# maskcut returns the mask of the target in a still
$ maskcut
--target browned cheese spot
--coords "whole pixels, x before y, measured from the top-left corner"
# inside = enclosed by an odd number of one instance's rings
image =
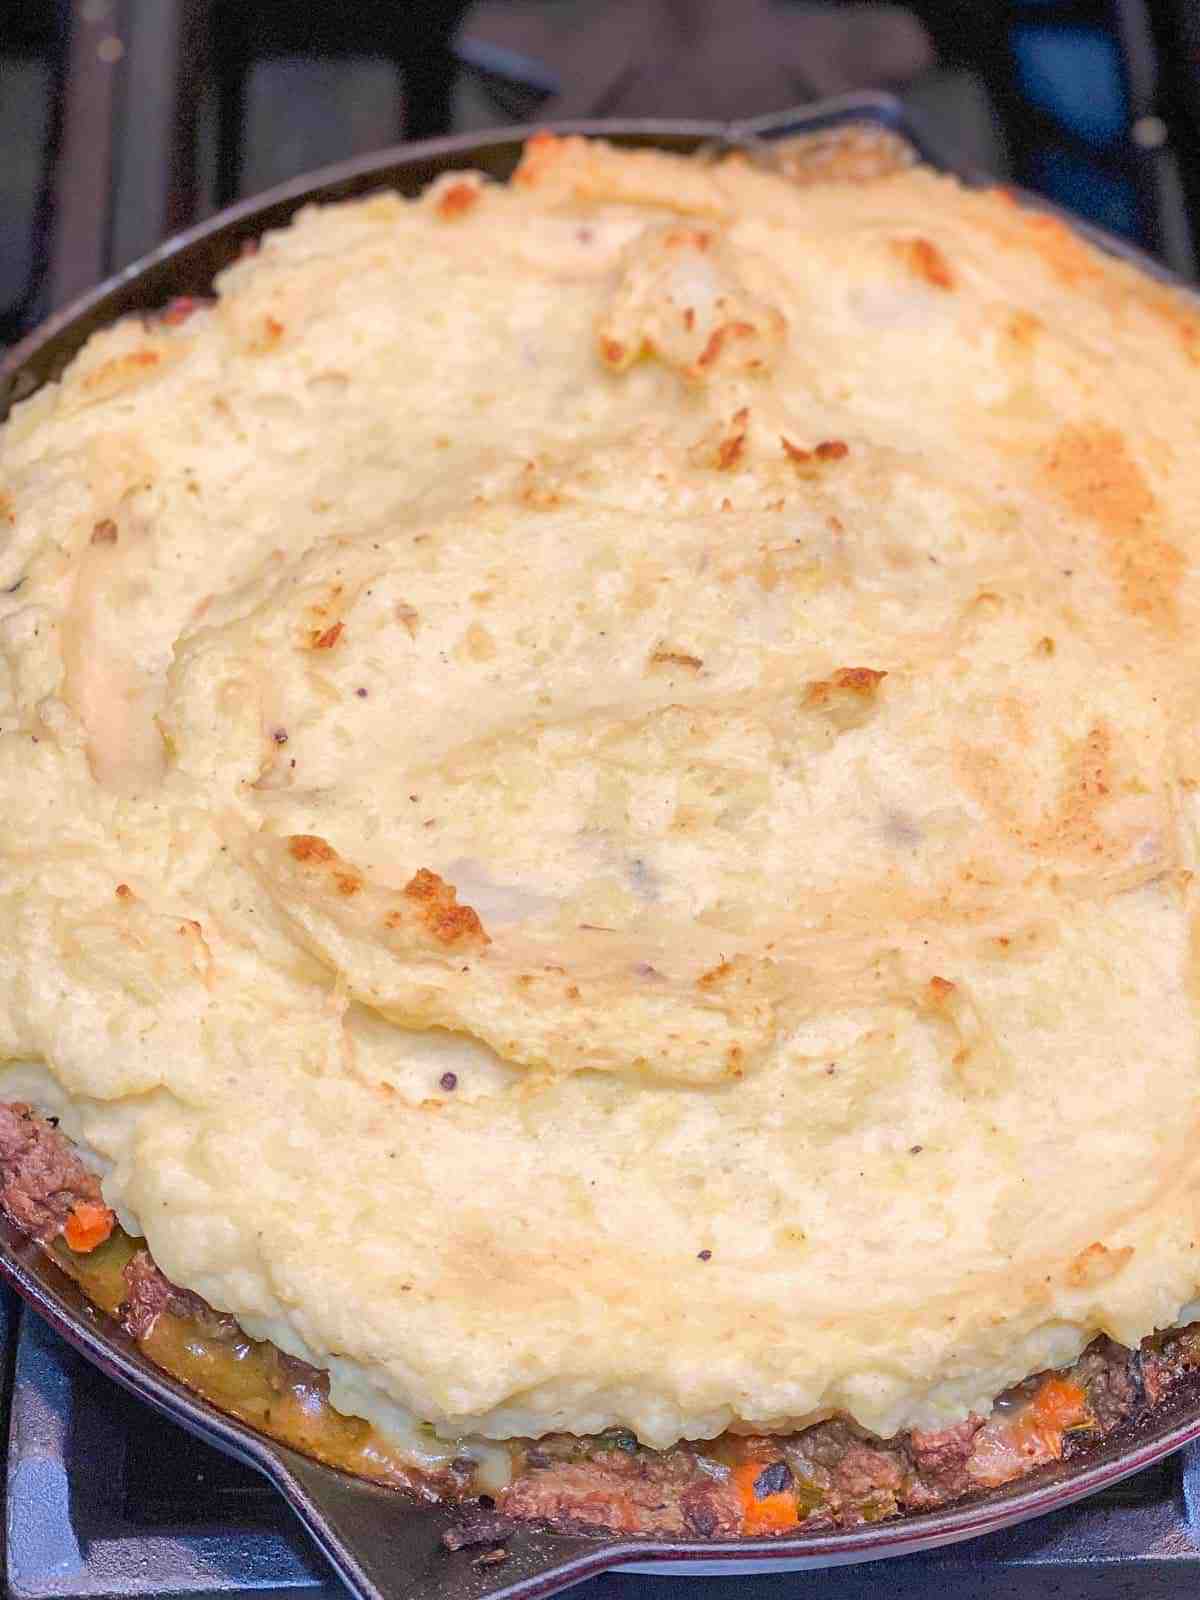
[[[1099,1242],[1094,1242],[1070,1261],[1065,1274],[1068,1285],[1081,1288],[1090,1288],[1107,1281],[1118,1274],[1133,1257],[1134,1248],[1127,1246],[1112,1250]]]
[[[964,782],[976,798],[1025,849],[1094,863],[1096,859],[1123,853],[1122,839],[1109,835],[1100,815],[1115,787],[1117,767],[1112,728],[1098,721],[1070,753],[1065,781],[1055,808],[1031,819],[1021,809],[1019,779],[992,750],[971,746],[959,751],[955,760]]]
[[[325,840],[318,836],[306,835],[294,835],[289,842],[289,852],[293,859],[302,862],[317,862],[326,863],[335,859],[337,853]]]
[[[524,144],[521,162],[511,180],[514,186],[525,187],[535,187],[544,180],[547,173],[557,162],[562,152],[562,142],[557,135],[546,132],[538,132],[531,136]]]
[[[943,1005],[955,991],[956,986],[953,982],[935,974],[929,981],[928,988],[928,995],[930,1003],[937,1007]]]
[[[816,680],[808,684],[805,693],[805,703],[814,708],[825,706],[837,698],[839,691],[852,694],[864,700],[872,700],[879,685],[887,675],[886,671],[860,667],[837,669],[828,680]]]
[[[455,889],[434,872],[421,868],[403,889],[405,897],[419,903],[422,909],[422,921],[429,932],[442,943],[449,945],[460,943],[491,943],[474,908],[458,904]]]
[[[444,189],[436,203],[437,214],[445,220],[454,220],[462,217],[474,207],[479,198],[479,190],[477,185],[469,182],[457,182]]]
[[[328,650],[336,646],[344,631],[344,624],[340,621],[325,629],[313,632],[311,636],[311,648],[315,650]]]
[[[680,667],[692,671],[700,671],[703,666],[702,658],[690,654],[662,649],[650,653],[649,664],[652,669],[658,667]]]
[[[715,967],[704,973],[696,980],[698,988],[705,991],[712,990],[725,982],[734,971],[734,965],[728,961],[723,961]]]
[[[160,359],[158,353],[152,350],[137,350],[105,361],[83,380],[83,388],[92,390],[120,384],[127,378],[157,365]]]
[[[904,263],[912,273],[934,288],[943,291],[952,291],[956,283],[953,272],[940,248],[925,238],[918,237],[911,239],[894,241],[892,247],[894,252]]]
[[[703,350],[697,359],[696,365],[703,370],[714,363],[718,359],[726,337],[727,329],[721,325],[712,332]]]
[[[744,451],[749,420],[749,408],[742,407],[731,418],[731,432],[717,443],[715,457],[715,464],[719,470],[731,470],[742,457]]]
[[[1044,324],[1038,316],[1026,310],[1015,310],[1009,319],[1006,330],[1007,336],[1012,345],[1023,351],[1029,350],[1034,344],[1038,336],[1044,329]]]
[[[780,442],[788,459],[802,476],[815,477],[823,465],[845,459],[849,454],[849,446],[843,440],[828,440],[819,442],[811,450],[798,446],[785,436],[780,436]]]
[[[90,543],[94,545],[112,545],[118,542],[118,531],[116,523],[111,519],[103,519],[95,524],[90,537]]]
[[[711,234],[703,229],[678,228],[671,231],[667,236],[665,242],[668,248],[673,249],[694,248],[702,253],[709,249],[711,242]]]
[[[1158,504],[1137,462],[1131,456],[1119,430],[1095,423],[1063,427],[1043,458],[1042,475],[1049,488],[1074,515],[1089,519],[1104,537],[1108,563],[1128,612],[1159,628],[1173,628],[1177,622],[1177,594],[1185,563],[1183,553],[1156,529]]]

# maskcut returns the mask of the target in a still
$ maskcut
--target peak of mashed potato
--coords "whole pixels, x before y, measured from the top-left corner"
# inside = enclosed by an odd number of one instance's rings
[[[98,333],[62,378],[15,411],[0,440],[0,1088],[34,1084],[105,1170],[105,1195],[171,1278],[332,1375],[334,1403],[402,1433],[416,1417],[448,1438],[630,1427],[655,1447],[740,1424],[782,1429],[839,1408],[880,1433],[956,1419],[1030,1371],[1070,1360],[1098,1329],[1132,1343],[1197,1294],[1196,743],[1200,325],[1189,302],[1084,246],[1061,224],[916,169],[852,185],[542,138],[508,187],[456,173],[411,204],[387,194],[303,213],[221,277],[215,299]]]

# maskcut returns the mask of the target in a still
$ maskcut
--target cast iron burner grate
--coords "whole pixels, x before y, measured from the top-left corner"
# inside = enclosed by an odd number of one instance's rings
[[[265,1481],[157,1416],[82,1361],[39,1321],[4,1302],[0,1324],[11,1376],[7,1417],[7,1582],[10,1595],[39,1600],[70,1600],[74,1597],[285,1595],[340,1596],[345,1592],[297,1521]],[[949,1594],[957,1600],[1125,1600],[1150,1600],[1200,1589],[1200,1445],[1077,1507],[964,1546],[875,1565],[758,1578],[698,1577],[685,1580],[612,1573],[578,1590],[581,1600],[683,1600],[780,1600],[802,1592],[813,1600],[875,1600],[882,1582],[894,1600]]]

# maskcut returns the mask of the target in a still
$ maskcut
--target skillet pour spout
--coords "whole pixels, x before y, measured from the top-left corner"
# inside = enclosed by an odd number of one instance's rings
[[[942,1510],[860,1527],[765,1539],[679,1542],[557,1532],[522,1525],[499,1545],[448,1550],[443,1538],[459,1518],[452,1508],[424,1503],[311,1460],[233,1420],[150,1363],[120,1328],[88,1303],[78,1288],[12,1226],[0,1220],[0,1275],[75,1349],[159,1412],[263,1473],[295,1510],[351,1591],[363,1600],[472,1600],[484,1596],[542,1596],[614,1567],[658,1573],[759,1573],[820,1567],[908,1553],[977,1536],[1066,1505],[1143,1468],[1200,1435],[1200,1385],[1189,1376],[1138,1430],[1115,1434],[1036,1478]],[[281,226],[303,205],[344,200],[384,187],[414,196],[442,172],[471,168],[501,179],[513,172],[530,129],[510,128],[491,135],[440,139],[345,162],[242,203],[171,241],[54,317],[10,352],[0,368],[0,413],[62,372],[93,332],[126,314],[158,310],[173,297],[206,294],[215,276],[264,230]],[[889,140],[901,159],[921,159],[970,181],[974,176],[937,155],[897,102],[882,95],[856,95],[736,125],[658,121],[570,124],[555,131],[602,135],[620,145],[693,153],[741,149],[753,160],[771,165],[778,153],[844,138]],[[1160,277],[1169,276],[1139,251],[1074,222],[1094,242]]]

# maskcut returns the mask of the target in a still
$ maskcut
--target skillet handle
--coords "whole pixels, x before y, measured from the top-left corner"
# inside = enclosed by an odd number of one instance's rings
[[[414,1504],[394,1491],[356,1479],[279,1446],[264,1467],[357,1600],[476,1600],[544,1596],[612,1567],[632,1554],[626,1545],[580,1536],[546,1534],[522,1528],[506,1541],[507,1557],[499,1562],[478,1564],[480,1548],[447,1552],[440,1539],[455,1518],[447,1508]]]

